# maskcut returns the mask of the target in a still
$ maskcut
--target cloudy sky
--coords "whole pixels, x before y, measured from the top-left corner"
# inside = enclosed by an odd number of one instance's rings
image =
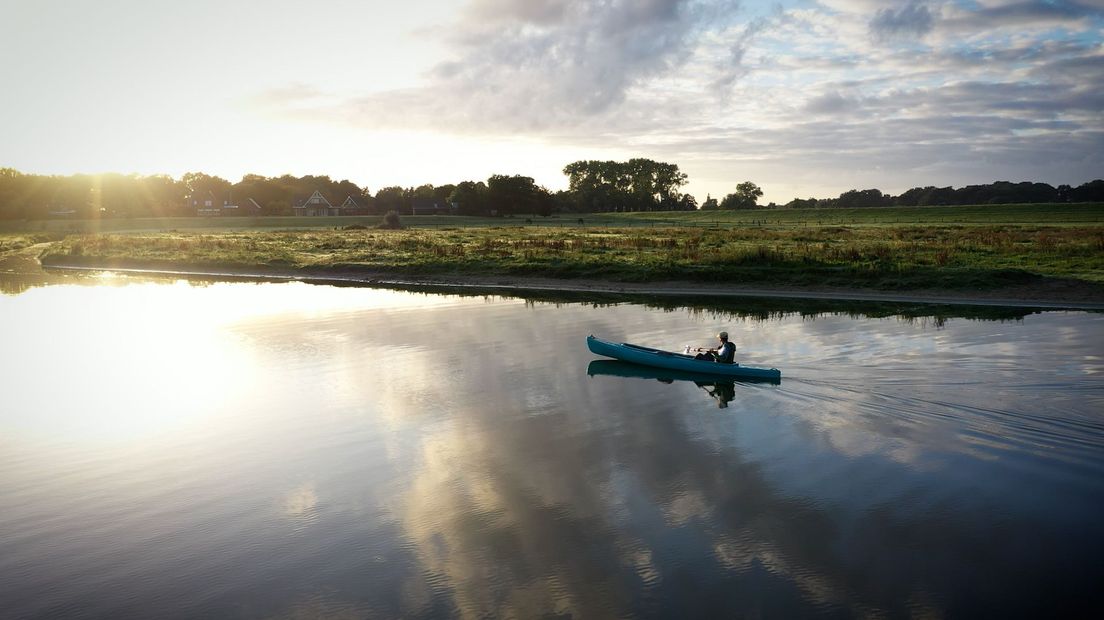
[[[102,0],[95,2],[0,0],[6,35],[0,41],[0,165],[40,174],[102,171],[179,174],[195,169],[237,180],[243,174],[327,174],[366,186],[440,184],[504,173],[530,175],[553,190],[565,187],[562,166],[577,159],[617,159],[641,156],[676,163],[691,176],[690,193],[722,195],[743,179],[761,184],[768,200],[833,196],[852,188],[877,187],[894,193],[918,185],[1032,180],[1078,184],[1104,175],[1104,0],[411,0],[400,2],[341,0],[189,0]]]

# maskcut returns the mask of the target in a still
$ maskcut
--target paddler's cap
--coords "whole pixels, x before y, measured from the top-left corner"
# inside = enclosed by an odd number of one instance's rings
[[[718,333],[718,337],[722,339],[727,340],[728,338],[728,334],[726,331],[722,331]]]

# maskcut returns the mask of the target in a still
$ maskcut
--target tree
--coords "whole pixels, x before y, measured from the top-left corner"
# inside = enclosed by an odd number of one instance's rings
[[[955,194],[953,187],[949,186],[945,187],[928,187],[920,196],[917,204],[920,206],[939,205],[949,205],[954,204]]]
[[[510,215],[522,213],[536,213],[540,202],[548,191],[536,185],[532,177],[517,175],[512,176],[502,175],[492,175],[487,181],[487,207],[492,214],[503,215]],[[548,209],[552,208],[549,203]]]
[[[865,190],[850,190],[840,195],[836,202],[836,206],[842,208],[857,208],[886,206],[892,202],[891,197],[883,195],[881,191],[877,189],[867,189]]]
[[[334,197],[338,202],[335,204],[341,204],[348,197],[352,197],[356,199],[361,196],[361,188],[354,183],[348,180],[341,180],[329,188]]]
[[[818,207],[818,199],[814,198],[804,199],[796,198],[783,206],[787,208],[799,209],[814,208]]]
[[[543,217],[547,217],[551,215],[556,206],[556,201],[555,197],[550,191],[545,188],[540,186],[536,186],[533,198],[533,213]]]
[[[737,185],[734,193],[729,194],[720,202],[720,209],[753,209],[757,207],[757,199],[763,195],[763,191],[754,182],[746,181]]]
[[[488,214],[487,199],[487,185],[482,182],[464,181],[459,183],[448,197],[447,202],[458,204],[458,212],[463,215],[484,215]]]
[[[1072,202],[1100,202],[1104,201],[1104,180],[1097,179],[1083,184],[1071,190],[1069,200]]]
[[[677,165],[641,158],[635,158],[626,162],[608,161],[577,161],[567,165],[562,172],[569,177],[569,192],[574,195],[574,202],[579,211],[649,211],[675,208],[684,202],[678,190],[687,182],[687,175],[679,170]]]
[[[424,184],[414,189],[412,197],[420,199],[431,199],[435,198],[435,187],[431,184]]]
[[[408,191],[400,186],[390,186],[379,189],[375,196],[375,208],[376,212],[383,212],[394,211],[402,213],[410,213],[411,209],[411,204],[408,198]]]
[[[433,198],[440,203],[450,203],[449,198],[456,189],[456,185],[452,184],[444,184],[446,185],[436,186],[433,191]]]
[[[707,198],[702,204],[700,208],[701,210],[706,211],[719,210],[719,203],[716,199],[711,197],[711,195],[707,194]]]
[[[689,210],[696,210],[697,203],[693,196],[688,194],[676,194],[664,197],[658,205],[658,209],[662,211],[680,211],[687,210],[687,204],[692,204]]]
[[[235,184],[232,189],[233,194],[240,200],[254,199],[262,208],[262,213],[269,215],[283,215],[291,212],[291,203],[294,198],[292,191],[276,179],[270,179],[261,175],[251,174],[246,174],[239,183]]]
[[[202,193],[211,192],[215,197],[224,196],[226,192],[231,186],[230,182],[219,177],[197,172],[188,172],[183,175],[181,179],[181,184],[188,193]]]
[[[551,196],[552,202],[552,211],[557,212],[578,212],[574,194],[566,190],[560,190]]]

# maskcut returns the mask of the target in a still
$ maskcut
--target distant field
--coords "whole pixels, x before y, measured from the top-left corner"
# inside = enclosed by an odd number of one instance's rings
[[[403,216],[403,224],[410,228],[503,227],[535,226],[559,228],[602,227],[705,227],[764,226],[810,227],[827,225],[886,226],[949,224],[978,225],[1007,224],[1084,225],[1104,225],[1104,203],[1087,204],[999,205],[933,207],[899,207],[856,209],[785,209],[738,211],[618,213],[500,218],[487,218],[456,216]],[[56,233],[136,232],[186,230],[207,231],[254,231],[280,229],[333,229],[353,225],[376,226],[381,218],[377,216],[358,217],[136,218],[132,219],[9,221],[0,222],[0,233]]]
[[[986,289],[1043,285],[1043,281],[1080,283],[1104,298],[1104,204],[1065,204],[827,210],[777,210],[609,214],[539,218],[404,217],[405,230],[379,230],[377,217],[319,218],[208,218],[116,219],[93,222],[6,222],[0,233],[0,253],[41,252],[46,263],[108,267],[227,269],[243,271],[350,272],[361,274],[523,276],[645,282],[690,281],[745,285],[833,286],[901,290],[932,289]]]
[[[833,226],[794,227],[769,225],[714,228],[664,227],[644,230],[639,227],[575,228],[469,226],[438,229],[375,230],[189,231],[118,234],[70,235],[48,247],[45,260],[57,264],[158,268],[228,268],[252,271],[271,269],[413,275],[507,275],[635,281],[698,281],[752,284],[829,285],[901,290],[927,288],[979,289],[1029,284],[1042,277],[1104,283],[1104,227],[1038,224]]]
[[[761,225],[776,224],[798,226],[837,225],[853,225],[1012,224],[1099,224],[1104,225],[1104,203],[1084,203],[1080,204],[1040,204],[872,208],[854,209],[764,209],[741,211],[711,211],[613,214],[617,221],[656,224],[703,226],[714,225]]]

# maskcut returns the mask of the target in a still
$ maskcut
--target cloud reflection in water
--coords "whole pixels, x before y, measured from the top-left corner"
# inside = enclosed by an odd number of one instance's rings
[[[239,611],[275,616],[322,612],[363,616],[531,616],[548,612],[587,617],[658,615],[963,614],[1057,608],[1093,595],[1103,537],[1095,518],[1101,489],[1100,365],[1091,348],[1104,331],[1096,315],[1051,313],[1009,323],[951,320],[941,325],[837,315],[781,315],[761,321],[720,314],[657,310],[629,304],[601,308],[295,285],[239,285],[72,288],[64,305],[98,317],[140,307],[187,326],[191,316],[220,317],[203,329],[193,323],[175,343],[200,343],[247,370],[231,387],[174,405],[196,424],[153,429],[143,444],[124,434],[109,440],[78,434],[76,418],[55,418],[51,433],[80,440],[47,451],[21,427],[41,407],[67,402],[64,394],[19,402],[9,388],[0,425],[10,449],[0,460],[0,501],[19,508],[0,516],[0,543],[10,547],[0,566],[21,566],[22,584],[0,569],[0,593],[26,592],[18,610],[49,610],[48,582],[61,571],[72,579],[69,597],[91,589],[96,555],[63,542],[77,528],[100,523],[90,549],[116,548],[117,577],[135,584],[129,593],[145,614],[164,615],[196,593],[207,575],[223,575],[222,589],[189,605],[197,614]],[[588,376],[587,333],[673,349],[704,338],[727,327],[748,363],[776,363],[787,376],[781,385],[735,383],[726,409],[693,383]],[[81,477],[52,476],[47,454],[83,463]],[[141,324],[109,322],[118,342],[141,341]],[[108,589],[85,607],[92,614],[120,608]],[[43,342],[50,324],[30,322],[19,342]],[[176,557],[126,540],[171,540]],[[55,540],[51,552],[35,547],[33,535]],[[102,371],[105,384],[123,390],[126,382]],[[52,512],[67,518],[43,522],[32,515]],[[16,310],[31,297],[0,300]]]

